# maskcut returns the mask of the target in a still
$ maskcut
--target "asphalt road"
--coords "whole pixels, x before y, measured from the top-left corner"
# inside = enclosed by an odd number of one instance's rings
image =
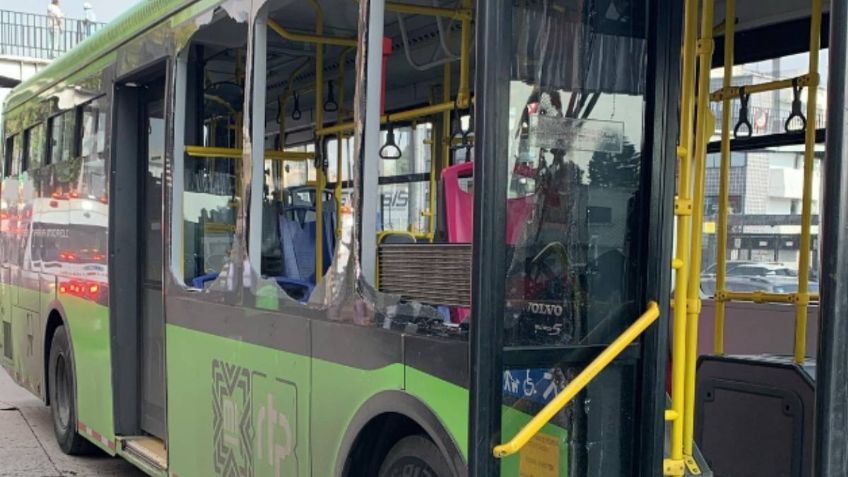
[[[81,457],[67,456],[60,450],[54,439],[50,411],[40,400],[15,384],[4,369],[0,368],[0,477],[92,477],[96,476],[119,477],[143,477],[143,473],[122,459],[109,457],[104,454]]]

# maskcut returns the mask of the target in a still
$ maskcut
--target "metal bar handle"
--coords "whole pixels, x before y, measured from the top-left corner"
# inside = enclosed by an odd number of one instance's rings
[[[519,451],[558,413],[602,371],[614,360],[659,317],[660,311],[656,302],[650,301],[646,310],[633,324],[618,337],[579,374],[550,402],[534,417],[509,441],[494,447],[493,453],[496,458],[502,458],[514,454]]]

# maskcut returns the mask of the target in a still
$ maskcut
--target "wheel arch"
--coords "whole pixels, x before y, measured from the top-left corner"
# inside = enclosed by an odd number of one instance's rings
[[[467,477],[467,464],[460,451],[458,445],[439,418],[428,405],[416,397],[405,392],[392,390],[378,393],[367,400],[357,411],[346,430],[337,456],[334,474],[338,477],[351,477],[362,474],[357,472],[374,469],[363,469],[359,466],[385,456],[389,448],[381,448],[380,438],[385,435],[383,431],[391,429],[397,439],[413,434],[420,433],[431,439],[442,453],[452,470],[455,477]],[[394,442],[381,442],[390,445]]]
[[[43,351],[44,351],[42,367],[43,376],[42,399],[46,405],[50,405],[50,398],[48,372],[50,354],[52,346],[52,340],[56,330],[63,325],[67,334],[72,355],[73,353],[73,342],[70,329],[67,325],[66,316],[63,308],[58,301],[54,301],[48,307],[49,311],[45,322],[43,335],[44,339]]]

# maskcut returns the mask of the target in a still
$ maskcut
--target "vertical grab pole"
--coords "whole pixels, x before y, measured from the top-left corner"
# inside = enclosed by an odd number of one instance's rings
[[[460,70],[459,87],[457,98],[457,103],[460,109],[470,107],[470,54],[471,56],[472,26],[470,16],[464,16],[461,22]],[[462,0],[462,8],[467,11],[471,11],[473,0]]]
[[[722,104],[721,146],[718,223],[717,238],[717,261],[714,346],[714,352],[718,355],[724,355],[725,310],[726,302],[724,298],[726,275],[726,270],[728,231],[729,185],[730,171],[730,128],[732,100],[726,94]],[[723,90],[728,91],[732,84],[734,57],[735,29],[735,0],[726,0],[726,10],[724,30],[724,63]]]
[[[672,409],[673,413],[670,458],[673,470],[666,475],[679,476],[684,475],[683,460],[683,447],[684,427],[683,427],[686,331],[686,311],[688,270],[686,264],[689,254],[689,242],[691,205],[690,194],[691,185],[690,170],[692,151],[692,134],[694,118],[694,87],[698,0],[686,0],[685,11],[681,97],[681,119],[679,143],[677,153],[679,159],[678,194],[674,205],[677,224],[676,256],[673,260],[672,265],[675,271],[675,280],[673,305],[672,390]]]
[[[812,188],[815,147],[817,104],[817,93],[819,82],[818,68],[822,17],[822,0],[812,0],[809,55],[809,80],[806,116],[804,166],[801,224],[801,235],[799,249],[798,291],[796,305],[795,339],[794,358],[796,363],[801,364],[806,360],[806,345],[807,317],[809,298],[809,274],[811,254],[811,242]]]
[[[431,123],[430,134],[430,171],[428,201],[428,212],[427,216],[428,222],[427,237],[429,242],[433,242],[435,237],[436,216],[435,206],[436,208],[437,182],[437,175],[438,165],[436,160],[437,156],[436,130],[433,123]]]
[[[363,46],[361,43],[357,53],[366,66],[357,74],[364,73],[365,98],[356,98],[357,106],[365,108],[363,119],[364,131],[361,136],[360,156],[353,160],[361,160],[361,171],[357,180],[361,180],[359,221],[361,225],[359,230],[361,269],[361,276],[369,283],[374,284],[376,275],[376,222],[379,196],[378,179],[378,165],[380,144],[381,96],[383,89],[383,57],[385,0],[369,0],[360,2],[360,9],[365,8],[367,13],[367,38]]]
[[[316,171],[316,186],[315,203],[316,223],[315,268],[316,284],[323,277],[324,229],[323,206],[323,196],[326,180],[323,164],[317,164]],[[323,93],[324,71],[324,45],[316,42],[315,71],[315,93],[314,118],[316,130],[323,128]],[[317,0],[311,0],[316,14],[315,25],[316,35],[321,36],[324,31],[324,16],[322,8]],[[324,154],[318,149],[323,149],[323,138],[319,138],[316,148],[316,157],[321,161],[325,161]]]
[[[694,172],[692,211],[692,230],[687,295],[685,392],[684,403],[684,457],[691,457],[693,452],[696,368],[698,353],[698,328],[701,305],[699,284],[701,267],[704,211],[706,151],[708,141],[715,128],[715,120],[710,107],[710,74],[714,45],[713,34],[714,0],[703,0],[702,11],[701,37],[697,46],[699,60],[695,152],[693,160]],[[695,465],[694,460],[687,459],[689,466]]]
[[[452,132],[451,127],[451,111],[444,111],[442,118],[442,140],[443,144],[442,153],[442,169],[446,168],[450,165],[451,137]],[[447,102],[451,101],[452,87],[452,71],[451,62],[444,64],[443,77],[443,101]]]
[[[829,50],[830,64],[826,98],[827,122],[826,159],[823,165],[823,200],[821,216],[825,218],[820,227],[822,268],[820,275],[820,319],[816,374],[815,434],[813,459],[815,467],[811,475],[822,477],[839,477],[848,475],[848,448],[845,444],[845,436],[848,431],[848,382],[845,364],[848,360],[848,347],[844,346],[848,338],[848,285],[848,244],[845,239],[848,228],[848,143],[845,138],[848,127],[848,111],[844,106],[848,100],[848,64],[844,61],[848,54],[848,2],[832,0],[830,10],[830,33]]]

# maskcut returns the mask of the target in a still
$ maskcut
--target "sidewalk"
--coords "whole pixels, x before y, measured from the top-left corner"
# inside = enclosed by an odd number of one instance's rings
[[[54,439],[50,411],[40,400],[14,383],[4,369],[0,368],[0,477],[62,477],[66,476],[81,477],[107,476],[112,477],[140,477],[144,474],[128,463],[118,458],[110,458],[104,454],[82,457],[71,457],[62,453]]]

